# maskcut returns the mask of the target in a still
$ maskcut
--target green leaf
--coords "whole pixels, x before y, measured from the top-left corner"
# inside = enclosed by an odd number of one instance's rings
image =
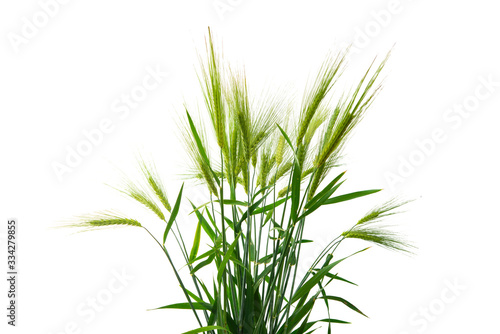
[[[265,187],[260,188],[259,191],[256,192],[252,197],[252,202],[262,193],[263,193],[267,190],[274,187],[274,184],[271,184]]]
[[[192,202],[191,203],[191,204],[194,209],[194,211],[205,232],[209,237],[212,241],[215,241],[215,233],[201,213],[197,210]]]
[[[178,213],[182,197],[182,195],[184,183],[183,183],[180,190],[175,204],[166,227],[163,238],[163,244],[165,244],[168,234]]]
[[[342,181],[342,182],[336,185],[332,188],[327,191],[322,197],[315,201],[307,211],[302,214],[300,218],[303,218],[307,216],[315,211],[320,207],[325,204],[329,197],[341,186],[344,181]]]
[[[205,161],[208,165],[209,164],[209,160],[204,147],[200,138],[197,131],[193,121],[187,109],[186,108],[186,113],[190,127],[193,136],[196,142],[199,151],[202,157]]]
[[[298,306],[292,314],[287,321],[288,325],[288,330],[290,330],[296,327],[302,319],[306,316],[311,312],[318,294],[316,293],[313,297],[308,300],[307,303],[303,304],[302,306]],[[279,334],[283,333],[286,328],[285,324],[278,332]]]
[[[259,208],[252,212],[253,215],[261,213],[266,212],[282,204],[291,197],[289,196],[286,197],[273,203],[267,205],[263,207]]]
[[[211,306],[212,308],[213,306],[214,305],[210,305],[209,303],[207,303],[204,301],[199,297],[195,294],[187,289],[186,290],[186,291],[190,297],[194,299],[197,302],[202,304],[206,304]]]
[[[190,310],[192,309],[190,304],[188,303],[175,303],[177,304],[173,304],[160,307],[154,309],[152,310],[167,309],[183,309]],[[194,309],[199,310],[210,310],[212,306],[210,304],[206,303],[199,303],[195,302],[193,303],[192,304]]]
[[[193,121],[189,113],[186,108],[186,112],[191,131],[194,138],[199,151],[203,159],[207,165],[208,166],[210,166],[210,163],[204,147],[202,142],[199,136]],[[219,184],[220,182],[218,178],[215,173],[211,170],[212,173],[217,183]]]
[[[301,326],[302,327],[300,327],[292,332],[292,334],[300,334],[304,333],[317,323],[317,321],[309,322],[308,321],[310,313],[305,320],[304,318],[304,320]],[[310,333],[313,331],[309,332]]]
[[[201,235],[201,222],[198,222],[197,228],[195,234],[195,236],[192,248],[190,254],[189,259],[191,263],[197,256],[199,248]]]
[[[349,324],[351,323],[346,321],[335,319],[328,318],[330,319],[326,319],[318,320],[318,322],[337,323],[344,324]]]
[[[303,321],[301,325],[298,329],[297,333],[304,333],[309,329],[316,323],[314,322],[310,323],[310,322],[308,323],[309,318],[311,314],[311,312],[309,312],[306,317]]]
[[[228,199],[223,199],[222,202],[222,204],[227,205],[237,205],[247,207],[248,205],[248,203],[246,202]],[[219,203],[222,201],[218,200],[214,200],[210,202],[207,202],[195,208],[194,209],[190,214],[202,208],[203,208],[212,203]]]
[[[353,285],[358,286],[357,284],[350,281],[339,276],[335,274],[328,273],[326,276],[332,280],[339,280]],[[315,270],[317,269],[312,269]]]
[[[291,198],[291,213],[292,221],[296,223],[297,219],[298,209],[300,201],[300,192],[301,174],[301,170],[299,165],[297,161],[295,161],[293,171],[292,177]]]
[[[270,193],[271,192],[269,192],[264,195],[256,202],[251,206],[249,208],[242,216],[239,221],[237,225],[238,231],[240,228],[240,226],[245,220],[248,216],[248,215],[252,215],[253,213],[257,208],[264,200]]]
[[[194,334],[212,330],[223,330],[229,333],[231,333],[230,331],[223,327],[219,326],[205,326],[207,327],[203,327],[193,330],[182,333],[183,334]]]
[[[274,266],[273,265],[269,265],[265,267],[265,268],[256,278],[254,286],[254,290],[258,290],[259,286],[263,281],[264,279],[268,278],[268,276],[274,268]]]
[[[215,303],[214,302],[214,298],[211,295],[206,286],[202,281],[195,276],[195,278],[201,286],[203,290],[208,298],[211,304]]]
[[[248,206],[248,204],[247,202],[234,200],[228,199],[223,199],[222,202],[224,205],[233,205]],[[213,202],[217,203],[221,202],[220,200],[214,200]]]
[[[284,130],[277,124],[276,124],[278,127],[280,131],[284,137],[286,141],[290,147],[293,153],[293,156],[296,163],[298,164],[297,154],[296,156],[295,151],[295,150],[290,139]]]
[[[224,220],[228,225],[228,227],[234,230],[234,222],[233,224],[232,220],[225,216],[224,219]],[[227,231],[227,228],[226,229]]]
[[[219,232],[218,234],[220,234],[220,231],[219,230],[215,221],[210,212],[210,210],[205,209],[205,213],[207,214],[210,221],[214,227],[217,231],[218,232]]]
[[[234,251],[238,241],[240,235],[239,233],[233,242],[227,250],[226,254],[225,254],[223,259],[218,268],[217,281],[221,283],[222,276],[226,268],[226,266],[231,256]]]
[[[209,257],[210,255],[214,255],[215,252],[219,249],[220,249],[221,245],[217,245],[213,247],[208,251],[198,256],[191,261],[191,263],[197,262],[198,261],[206,257]]]
[[[291,301],[292,304],[298,300],[305,295],[309,294],[310,290],[324,278],[328,274],[331,269],[341,262],[350,257],[354,255],[364,251],[369,248],[365,248],[348,256],[334,262],[324,267],[316,272],[313,277],[312,277],[296,290]]]
[[[315,195],[305,206],[306,210],[307,209],[317,201],[323,197],[327,192],[335,186],[335,185],[341,178],[346,172],[345,171],[341,173],[333,180],[320,192]]]
[[[290,139],[284,130],[277,124],[276,124],[286,141],[292,150],[293,152],[294,150],[294,148]]]
[[[334,296],[324,296],[319,298],[330,300],[338,301],[342,303],[348,307],[356,312],[357,312],[366,317],[368,317],[367,316],[351,303],[348,301],[340,297]]]
[[[201,262],[197,265],[193,269],[190,273],[191,273],[191,275],[195,274],[197,271],[208,265],[213,262],[214,258],[215,258],[215,254],[211,254],[206,260]]]
[[[374,189],[372,190],[368,190],[355,192],[338,196],[326,200],[324,204],[332,204],[350,200],[368,195],[381,191],[383,189]]]

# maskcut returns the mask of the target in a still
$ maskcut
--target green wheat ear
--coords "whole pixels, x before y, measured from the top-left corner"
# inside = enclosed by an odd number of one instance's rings
[[[390,250],[412,253],[411,249],[416,248],[404,239],[401,235],[390,230],[387,226],[376,226],[382,219],[401,212],[394,211],[412,201],[403,201],[396,199],[392,199],[380,205],[375,207],[371,210],[362,218],[358,222],[353,228],[341,234],[346,238],[350,238],[359,239],[371,242]]]
[[[297,145],[299,145],[306,134],[313,119],[317,111],[319,110],[328,94],[334,85],[338,76],[343,72],[343,65],[346,59],[347,51],[343,52],[339,52],[336,56],[329,55],[321,67],[316,79],[313,85],[307,93],[303,102],[298,129],[297,140]]]
[[[141,156],[138,160],[139,162],[140,168],[142,172],[144,177],[151,189],[153,191],[167,211],[171,212],[171,206],[168,200],[164,187],[153,163],[147,165]]]
[[[160,208],[147,192],[143,190],[137,185],[133,183],[129,180],[125,180],[125,185],[120,188],[114,188],[122,193],[128,196],[152,211],[156,215],[162,220],[166,220],[164,214]]]
[[[227,150],[226,143],[226,111],[223,93],[225,89],[223,85],[222,67],[221,56],[215,51],[214,42],[210,29],[208,39],[206,45],[208,60],[206,64],[201,61],[202,73],[201,78],[204,96],[207,109],[208,109],[219,147],[223,150]]]
[[[401,211],[395,211],[413,201],[411,200],[407,200],[405,201],[394,198],[384,202],[384,203],[373,208],[362,218],[357,222],[357,225],[363,225],[372,224],[378,222],[382,219],[391,215],[401,213]]]
[[[106,227],[130,226],[143,227],[137,220],[125,217],[121,215],[111,212],[104,212],[95,214],[80,216],[78,219],[80,223],[70,224],[66,227],[79,227],[93,229],[97,228]]]

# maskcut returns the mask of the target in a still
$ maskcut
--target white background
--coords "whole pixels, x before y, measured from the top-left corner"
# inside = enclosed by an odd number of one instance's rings
[[[339,307],[338,315],[354,324],[334,326],[339,333],[497,333],[500,291],[497,266],[499,165],[498,161],[500,88],[499,10],[494,1],[365,0],[361,1],[229,1],[128,1],[61,1],[45,23],[41,4],[55,1],[2,1],[0,6],[1,176],[2,261],[6,261],[5,223],[10,216],[19,220],[19,327],[6,326],[6,281],[0,284],[2,326],[12,333],[179,333],[197,327],[190,311],[146,311],[157,306],[184,301],[173,275],[160,251],[143,231],[132,228],[73,234],[69,230],[52,229],[80,214],[114,208],[147,222],[157,232],[162,227],[150,214],[108,186],[120,184],[118,170],[135,175],[134,155],[139,151],[157,162],[172,202],[181,184],[185,158],[174,121],[183,110],[184,100],[195,109],[201,98],[195,72],[198,51],[203,52],[207,26],[211,26],[224,50],[225,58],[236,64],[244,64],[255,92],[266,86],[277,90],[285,87],[298,107],[304,85],[328,51],[353,42],[357,53],[353,53],[344,80],[348,89],[376,55],[382,56],[395,44],[385,75],[385,88],[347,146],[345,191],[383,187],[385,192],[318,213],[308,225],[309,236],[318,240],[340,232],[373,205],[394,195],[416,199],[404,214],[390,221],[420,248],[410,257],[374,248],[345,263],[338,271],[360,287],[336,285],[332,291],[357,305],[370,319]],[[64,163],[69,150],[85,140],[84,132],[97,128],[103,119],[110,119],[113,127],[72,170],[59,179],[53,169],[54,162]],[[113,111],[113,104],[138,86],[148,74],[147,67],[170,73],[127,116]],[[117,293],[105,294],[114,273],[125,271],[130,278]],[[88,298],[112,296],[90,320]],[[188,234],[193,232],[196,222],[187,218],[182,225]],[[442,132],[440,143],[428,144],[435,131]],[[344,250],[357,249],[365,244],[352,242]],[[417,142],[428,143],[425,156]],[[39,25],[29,32],[29,22]],[[197,190],[186,191],[196,199]],[[454,293],[448,286],[459,285]],[[174,258],[181,267],[181,257]]]

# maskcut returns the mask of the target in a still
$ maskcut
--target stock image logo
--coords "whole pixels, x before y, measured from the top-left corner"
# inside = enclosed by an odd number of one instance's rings
[[[123,93],[112,101],[110,108],[115,117],[105,117],[100,120],[94,128],[82,130],[83,138],[79,139],[75,145],[66,145],[65,150],[65,158],[53,161],[51,164],[53,171],[59,182],[63,181],[67,174],[72,173],[76,168],[82,164],[85,158],[92,154],[93,150],[102,145],[106,137],[113,132],[118,125],[129,117],[132,111],[138,109],[151,93],[157,89],[163,84],[169,73],[162,70],[158,64],[156,67],[147,66],[145,69],[146,74],[140,83],[133,86],[127,93]]]
[[[472,93],[464,97],[461,101],[446,109],[441,115],[443,125],[433,128],[428,136],[415,140],[413,149],[404,155],[399,155],[397,165],[394,169],[384,173],[384,178],[389,188],[393,190],[400,185],[417,172],[419,167],[425,164],[439,149],[440,145],[448,141],[451,134],[461,128],[465,121],[471,117],[475,112],[479,112],[483,103],[495,96],[500,85],[500,81],[494,78],[491,73],[487,76],[479,76],[477,81],[479,81]]]
[[[91,294],[78,304],[75,309],[75,317],[64,324],[58,331],[46,333],[49,334],[68,334],[85,333],[84,328],[96,320],[99,314],[111,307],[113,302],[119,294],[123,293],[129,285],[135,278],[127,272],[123,267],[120,271],[116,270],[112,270],[111,273],[112,277],[96,292]]]

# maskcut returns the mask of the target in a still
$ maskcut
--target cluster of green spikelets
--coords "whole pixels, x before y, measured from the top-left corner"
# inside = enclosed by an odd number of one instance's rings
[[[394,213],[404,202],[391,200],[371,210],[352,227],[327,244],[306,272],[300,276],[297,271],[302,245],[313,241],[303,239],[306,218],[322,206],[347,201],[380,191],[368,190],[339,195],[335,194],[343,182],[344,172],[328,179],[328,174],[338,166],[340,155],[348,137],[374,99],[380,88],[376,81],[387,59],[383,60],[377,68],[370,67],[352,92],[333,104],[329,100],[332,88],[345,67],[347,51],[328,57],[303,99],[298,120],[294,122],[290,107],[278,99],[269,98],[259,103],[250,100],[244,73],[230,70],[217,53],[210,32],[207,42],[207,59],[203,61],[200,79],[210,120],[210,130],[214,135],[213,145],[209,144],[204,127],[194,122],[186,107],[186,121],[183,133],[192,162],[193,176],[206,184],[211,201],[199,206],[191,205],[198,222],[193,244],[189,253],[176,220],[182,197],[182,186],[172,209],[155,168],[141,160],[140,165],[148,190],[130,183],[121,190],[156,214],[166,225],[162,242],[137,221],[110,212],[85,218],[78,226],[91,228],[114,225],[126,225],[144,228],[163,250],[186,297],[186,302],[168,305],[159,309],[191,309],[200,328],[185,333],[206,333],[300,334],[314,332],[320,323],[325,323],[330,334],[332,324],[348,322],[331,317],[329,303],[338,302],[363,315],[359,309],[341,297],[329,295],[326,288],[333,281],[351,282],[331,272],[344,258],[335,258],[334,253],[341,242],[348,238],[362,239],[392,250],[409,251],[410,246],[385,227],[378,224],[381,219]],[[179,246],[190,274],[189,286],[174,265],[169,250],[175,243]],[[314,305],[320,301],[325,304],[328,317],[317,320],[310,319]],[[199,255],[202,230],[210,242],[208,250]],[[198,275],[210,268],[212,276],[208,282]],[[176,242],[170,243],[169,235],[174,235]]]

